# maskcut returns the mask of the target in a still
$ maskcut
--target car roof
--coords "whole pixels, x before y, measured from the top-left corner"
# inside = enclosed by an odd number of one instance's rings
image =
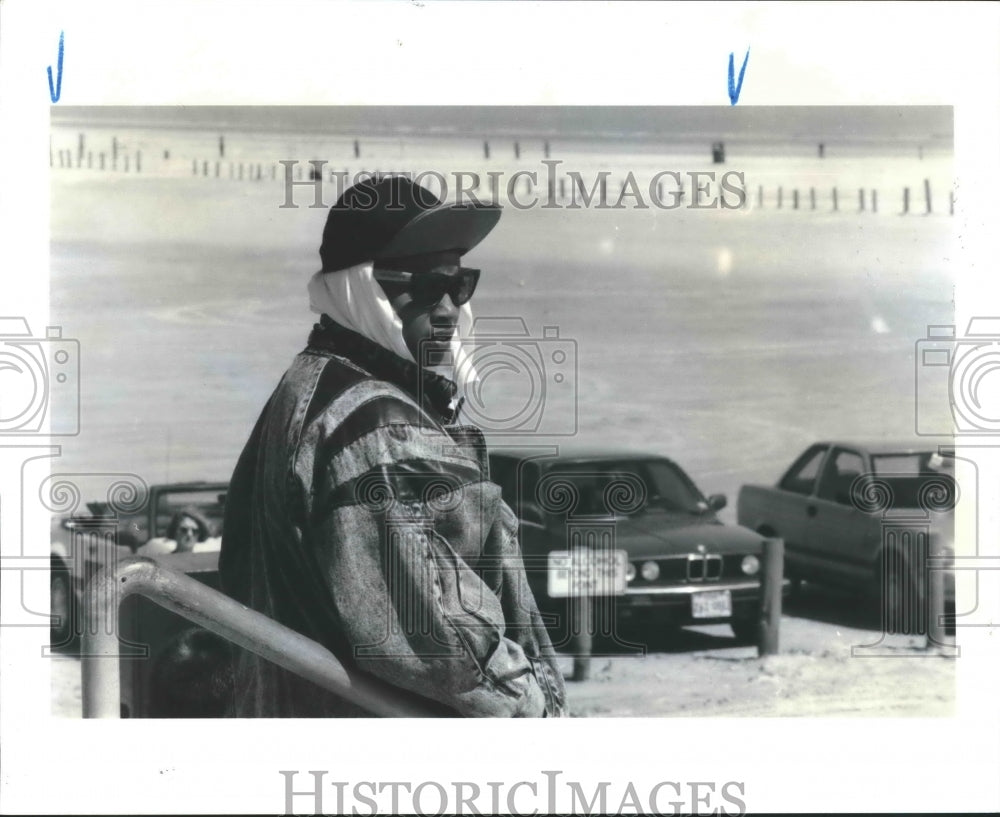
[[[616,461],[624,459],[644,460],[653,459],[665,460],[669,458],[654,452],[642,451],[625,447],[599,446],[590,446],[578,444],[559,444],[557,453],[552,453],[556,446],[520,447],[503,447],[491,449],[489,453],[491,458],[501,458],[513,460],[520,460],[536,458],[549,462],[573,462]]]
[[[941,446],[946,448],[953,447],[954,443],[952,438],[929,438],[925,441],[872,439],[824,440],[816,444],[849,448],[865,451],[873,455],[896,454],[910,454],[930,452],[937,452]]]

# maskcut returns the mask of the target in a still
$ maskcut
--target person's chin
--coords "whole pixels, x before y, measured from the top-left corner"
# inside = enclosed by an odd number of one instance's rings
[[[449,365],[453,364],[453,358],[451,350],[451,338],[432,338],[425,341],[422,345],[422,355],[425,365],[432,366]]]

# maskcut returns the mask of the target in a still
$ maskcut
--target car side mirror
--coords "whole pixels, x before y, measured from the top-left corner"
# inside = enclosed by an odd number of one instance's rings
[[[709,508],[713,511],[718,511],[726,507],[727,503],[727,498],[725,494],[713,494],[708,497],[707,501]]]

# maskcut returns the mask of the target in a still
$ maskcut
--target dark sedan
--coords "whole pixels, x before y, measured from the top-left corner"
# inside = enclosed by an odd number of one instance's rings
[[[727,504],[723,494],[705,497],[683,470],[668,458],[613,450],[565,450],[556,455],[529,450],[498,449],[490,454],[491,477],[520,520],[520,538],[528,579],[542,612],[550,615],[556,646],[567,643],[563,628],[572,614],[569,598],[592,595],[604,635],[615,635],[617,625],[627,619],[640,619],[652,627],[726,622],[741,641],[754,639],[760,595],[760,559],[763,537],[743,527],[722,524],[715,513]]]

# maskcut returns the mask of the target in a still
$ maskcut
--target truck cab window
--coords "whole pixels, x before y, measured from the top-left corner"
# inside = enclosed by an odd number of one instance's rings
[[[780,487],[784,490],[805,495],[812,494],[822,461],[827,451],[827,447],[820,445],[809,449],[794,463],[780,483]]]

